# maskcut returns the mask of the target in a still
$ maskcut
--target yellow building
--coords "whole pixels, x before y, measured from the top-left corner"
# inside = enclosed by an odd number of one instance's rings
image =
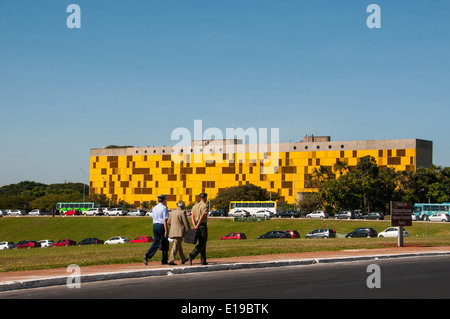
[[[374,157],[380,167],[392,167],[398,170],[414,171],[418,167],[427,167],[432,164],[432,141],[413,139],[352,141],[331,142],[329,137],[319,137],[307,136],[298,142],[274,144],[254,145],[242,144],[241,140],[193,141],[191,147],[138,147],[91,149],[90,164],[90,194],[103,194],[115,201],[123,200],[139,207],[142,202],[149,202],[156,199],[158,195],[167,194],[169,208],[176,208],[176,202],[180,200],[190,203],[198,200],[197,195],[202,192],[208,193],[213,199],[221,189],[251,183],[276,193],[289,203],[293,203],[301,193],[314,190],[310,181],[314,170],[324,166],[334,173],[333,166],[338,161],[344,162],[351,168],[357,165],[359,158],[369,155]]]

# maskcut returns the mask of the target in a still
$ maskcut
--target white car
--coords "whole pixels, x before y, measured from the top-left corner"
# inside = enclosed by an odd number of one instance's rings
[[[103,210],[100,208],[90,208],[92,209],[88,209],[88,210],[83,212],[83,215],[88,216],[103,215]]]
[[[256,217],[267,218],[271,218],[273,215],[270,211],[266,210],[261,210],[251,214],[251,216],[255,218]]]
[[[130,240],[128,238],[120,236],[115,236],[104,242],[104,244],[120,244],[129,243]]]
[[[450,216],[448,214],[442,213],[437,213],[430,216],[429,217],[429,221],[445,222],[449,222],[450,220]]]
[[[41,244],[41,248],[48,247],[49,247],[55,242],[52,240],[40,240],[39,243]]]
[[[125,210],[122,208],[113,208],[109,210],[110,211],[106,213],[106,215],[111,216],[123,216],[127,214],[127,210]]]
[[[34,209],[28,213],[28,215],[33,216],[35,216],[44,215],[44,211],[39,209]]]
[[[329,216],[328,212],[324,211],[313,211],[313,212],[306,215],[306,218],[319,218],[324,219],[329,217]]]
[[[12,242],[0,242],[0,250],[12,249],[15,248],[15,244]]]
[[[383,237],[393,237],[397,238],[398,236],[398,232],[399,228],[397,227],[390,227],[386,229],[378,234],[378,237],[382,238]],[[409,237],[409,233],[404,229],[403,230],[403,237]]]
[[[153,217],[152,216],[152,211],[147,211],[149,212],[146,212],[145,216]]]
[[[250,212],[240,209],[236,209],[238,210],[230,211],[228,215],[228,216],[235,217],[248,217],[250,216]]]
[[[136,209],[128,213],[129,216],[144,216],[146,215],[146,211],[140,209]]]
[[[14,210],[9,210],[8,213],[9,215],[14,216],[25,215],[27,214],[24,210],[18,209]]]

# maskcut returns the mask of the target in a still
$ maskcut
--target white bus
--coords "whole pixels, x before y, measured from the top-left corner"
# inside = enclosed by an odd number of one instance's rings
[[[247,216],[256,216],[256,213],[262,211],[266,211],[270,212],[271,217],[277,214],[282,212],[282,203],[274,201],[230,201],[229,216],[235,216],[236,211],[245,211],[249,213]]]

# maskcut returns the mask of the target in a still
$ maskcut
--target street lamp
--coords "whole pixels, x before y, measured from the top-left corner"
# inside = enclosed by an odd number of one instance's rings
[[[81,167],[80,169],[82,172],[84,176],[83,185],[83,204],[85,201],[85,189],[86,175],[83,169]]]

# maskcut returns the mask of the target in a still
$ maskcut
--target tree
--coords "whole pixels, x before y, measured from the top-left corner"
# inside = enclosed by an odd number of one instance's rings
[[[402,178],[408,175],[403,175],[390,168],[386,168],[380,169],[377,164],[375,158],[367,156],[360,159],[355,169],[342,174],[338,179],[325,181],[319,191],[321,197],[326,205],[337,211],[345,209],[353,209],[363,208],[368,211],[380,210],[384,212],[388,211],[390,201],[394,198],[401,198],[405,192],[402,189],[398,190],[399,186],[406,187],[408,179]]]
[[[343,161],[337,160],[333,167],[333,169],[337,172],[339,172],[339,176],[342,176],[343,172],[348,170],[348,165],[347,163]]]
[[[331,171],[331,167],[322,165],[318,167],[320,168],[315,167],[310,182],[312,187],[314,187],[318,188],[322,186],[324,182],[328,181],[329,180],[335,179],[335,174]]]
[[[315,210],[321,209],[323,205],[323,201],[319,193],[313,192],[303,193],[303,197],[302,199],[298,201],[299,210],[305,213],[310,213]]]

